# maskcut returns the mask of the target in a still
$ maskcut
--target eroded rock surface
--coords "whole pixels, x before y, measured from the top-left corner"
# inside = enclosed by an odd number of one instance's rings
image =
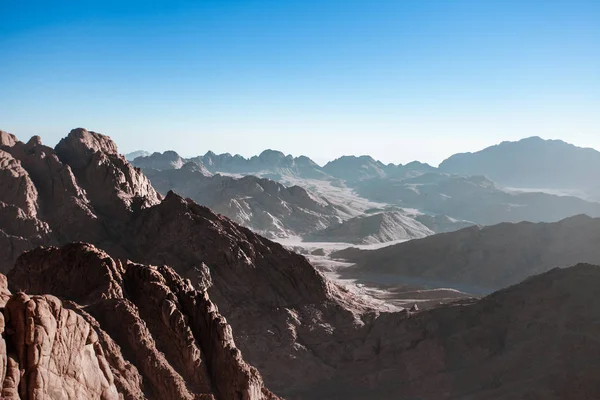
[[[117,399],[121,398],[178,399],[277,399],[265,387],[258,371],[246,363],[236,346],[229,326],[205,291],[198,291],[167,266],[155,267],[116,260],[92,245],[77,243],[58,248],[39,248],[21,256],[8,277],[15,296],[11,296],[4,286],[0,294],[6,302],[4,316],[6,321],[4,353],[0,354],[5,372],[15,368],[9,361],[14,360],[18,369],[24,372],[18,379],[7,373],[4,387],[16,399]],[[47,293],[43,295],[28,295],[24,293]]]

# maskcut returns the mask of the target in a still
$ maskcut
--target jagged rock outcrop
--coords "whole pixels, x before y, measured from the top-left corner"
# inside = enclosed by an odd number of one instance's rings
[[[96,210],[100,213],[114,213],[119,212],[125,217],[127,211],[137,210],[158,204],[162,198],[154,189],[147,178],[137,169],[130,165],[124,157],[119,154],[115,143],[108,137],[94,132],[90,132],[82,128],[71,130],[68,136],[58,143],[55,150],[62,162],[70,166],[76,178],[88,194]]]
[[[106,242],[115,232],[122,231],[135,211],[159,203],[161,197],[154,189],[147,178],[118,154],[116,146],[108,137],[79,128],[74,130],[53,149],[43,145],[40,138],[35,136],[26,144],[4,133],[0,150],[0,206],[4,211],[0,217],[0,251],[0,272],[6,272],[21,252],[43,244],[53,245],[80,240],[96,243]]]
[[[107,254],[90,245],[79,243],[57,248],[39,248],[21,256],[8,276],[11,288],[18,293],[8,299],[5,314],[10,332],[7,336],[8,348],[15,348],[19,367],[26,372],[19,382],[18,398],[88,399],[149,398],[172,399],[276,399],[265,387],[258,372],[244,361],[234,342],[230,327],[204,291],[197,290],[168,267],[152,267],[113,259]],[[50,293],[31,297],[22,293]],[[54,295],[68,302],[65,306]]]

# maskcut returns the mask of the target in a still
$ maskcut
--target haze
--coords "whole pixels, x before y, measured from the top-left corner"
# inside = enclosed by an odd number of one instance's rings
[[[254,155],[268,147],[297,155],[304,154],[321,163],[344,154],[368,154],[385,162],[404,163],[415,159],[435,165],[453,153],[478,150],[491,144],[535,135],[547,138],[560,138],[580,146],[600,148],[600,3],[593,1],[485,1],[301,1],[130,1],[78,2],[1,1],[0,62],[0,119],[4,130],[18,132],[21,137],[38,134],[51,146],[76,125],[110,134],[123,153],[139,149],[162,151],[169,147],[188,157],[209,150]]]

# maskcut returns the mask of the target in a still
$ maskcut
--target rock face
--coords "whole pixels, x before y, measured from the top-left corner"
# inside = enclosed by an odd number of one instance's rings
[[[116,145],[106,136],[79,128],[74,130],[53,149],[43,145],[39,137],[34,137],[26,144],[4,134],[0,151],[0,187],[6,188],[0,192],[0,207],[7,212],[0,217],[0,272],[6,272],[21,252],[43,244],[53,245],[80,240],[99,244],[113,236],[113,232],[123,230],[129,223],[135,212],[159,203],[161,198],[141,171],[131,166],[117,151]]]
[[[318,197],[297,186],[288,187],[268,179],[247,176],[240,178],[218,175],[208,175],[194,163],[188,163],[183,168],[159,171],[155,170],[143,170],[158,191],[165,194],[171,190],[228,217],[234,221],[266,236],[275,237],[286,237],[292,235],[300,235],[320,229],[340,220],[340,211],[326,199]]]
[[[434,234],[434,232],[419,222],[399,212],[385,212],[376,214],[357,217],[351,219],[329,227],[323,230],[315,232],[304,237],[304,241],[342,242],[358,244],[373,244],[401,240],[408,240],[418,238],[422,238]]]
[[[22,255],[8,277],[11,288],[18,294],[9,297],[5,307],[7,349],[14,350],[14,355],[5,351],[2,359],[15,361],[16,366],[7,362],[3,370],[21,368],[26,373],[15,382],[10,375],[4,379],[3,391],[11,391],[18,383],[18,391],[13,391],[11,398],[91,399],[148,398],[174,399],[276,399],[264,386],[259,373],[245,362],[235,344],[229,326],[204,291],[198,291],[189,282],[185,282],[169,267],[153,267],[116,260],[92,246],[80,243],[67,245],[61,248],[40,248]],[[49,294],[30,296],[23,292]]]
[[[545,140],[538,137],[533,137],[514,142],[503,142],[474,153],[464,153],[454,155],[440,164],[440,171],[465,175],[484,175],[501,184],[515,187],[548,189],[553,188],[563,189],[570,188],[586,189],[595,186],[597,181],[597,172],[600,168],[600,152],[593,149],[577,147],[559,140]]]
[[[426,279],[444,285],[454,285],[467,292],[489,292],[519,282],[531,275],[542,273],[555,267],[564,267],[581,262],[600,264],[600,220],[581,215],[566,219],[556,223],[536,223],[524,222],[516,224],[506,223],[483,228],[475,226],[456,231],[399,244],[376,250],[365,250],[349,249],[334,254],[335,257],[343,258],[358,264],[353,272],[365,272],[389,275],[391,280],[394,276],[399,276]]]

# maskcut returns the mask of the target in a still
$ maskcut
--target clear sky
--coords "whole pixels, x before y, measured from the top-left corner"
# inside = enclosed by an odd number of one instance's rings
[[[424,0],[271,0],[100,1],[0,0],[0,128],[16,134],[23,140],[36,133],[50,146],[76,126],[111,135],[123,153],[138,149],[157,151],[173,149],[187,157],[208,151],[239,153],[248,157],[268,147],[296,155],[305,154],[321,163],[344,154],[369,154],[385,162],[403,163],[415,159],[436,164],[454,152],[473,151],[498,142],[532,136],[559,138],[575,144],[600,149],[600,1]]]

